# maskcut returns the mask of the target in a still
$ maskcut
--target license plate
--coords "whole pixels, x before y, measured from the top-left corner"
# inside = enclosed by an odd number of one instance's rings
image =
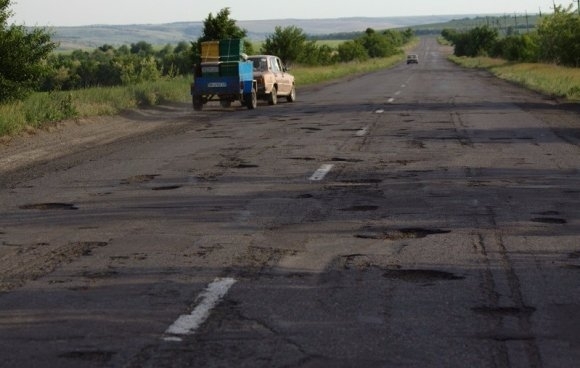
[[[216,82],[212,83],[208,83],[208,87],[211,88],[223,88],[227,87],[227,83],[223,82]]]

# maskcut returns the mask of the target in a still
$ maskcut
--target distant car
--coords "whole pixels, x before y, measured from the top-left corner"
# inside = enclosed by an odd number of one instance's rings
[[[295,78],[292,74],[288,73],[288,69],[284,65],[279,57],[271,55],[252,55],[247,57],[247,60],[252,61],[254,78],[257,82],[257,93],[258,99],[266,100],[271,105],[277,105],[279,96],[286,97],[288,102],[294,102],[296,98]]]
[[[418,64],[419,62],[418,55],[414,54],[410,54],[408,55],[407,56],[407,64]]]

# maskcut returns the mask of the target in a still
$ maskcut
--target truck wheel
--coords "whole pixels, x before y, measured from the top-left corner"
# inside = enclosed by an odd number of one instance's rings
[[[296,101],[296,90],[294,86],[293,85],[291,92],[287,97],[287,101],[291,103]]]
[[[252,92],[247,94],[244,94],[244,100],[246,105],[249,110],[252,110],[256,108],[257,106],[257,95],[255,90],[252,90]]]
[[[268,98],[268,101],[269,105],[276,105],[278,101],[277,95],[277,91],[276,87],[273,87],[270,94]]]
[[[194,96],[192,97],[193,109],[196,111],[202,111],[203,107],[203,100],[201,96]]]

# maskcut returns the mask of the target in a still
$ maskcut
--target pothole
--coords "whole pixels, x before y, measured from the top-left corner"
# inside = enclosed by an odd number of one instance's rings
[[[545,211],[543,212],[534,213],[535,215],[544,216],[557,216],[561,214],[557,211]]]
[[[288,159],[292,160],[303,161],[312,161],[316,160],[315,158],[311,157],[291,157]]]
[[[181,186],[179,185],[172,185],[168,186],[164,186],[156,187],[152,188],[153,191],[162,191],[175,190],[181,188]]]
[[[37,204],[30,204],[21,206],[18,208],[25,210],[78,210],[78,206],[77,208],[74,204],[64,203],[41,203]]]
[[[384,180],[380,179],[377,179],[369,178],[367,179],[359,179],[347,180],[341,181],[341,183],[350,184],[378,184],[382,182]]]
[[[392,280],[398,280],[408,282],[417,282],[421,283],[425,282],[442,281],[447,281],[462,280],[466,277],[456,275],[452,273],[443,271],[433,270],[411,269],[394,269],[392,270],[388,270],[383,273],[383,277]]]
[[[567,222],[567,220],[561,218],[549,217],[543,217],[539,218],[534,218],[530,220],[533,222],[547,224],[566,224]]]
[[[304,127],[300,128],[301,130],[310,131],[319,131],[323,130],[321,128],[309,127]]]
[[[137,184],[149,182],[153,180],[160,175],[156,174],[148,174],[144,175],[139,175],[130,177],[122,180],[121,184],[125,185],[132,184]]]
[[[362,239],[391,240],[416,239],[424,238],[431,235],[447,234],[451,232],[449,230],[435,229],[413,228],[391,229],[383,230],[370,228],[363,230],[366,230],[354,236]]]
[[[62,358],[79,360],[98,363],[106,363],[110,361],[116,353],[109,351],[72,351],[74,352],[69,352],[58,355],[59,358]]]
[[[332,162],[343,162],[356,163],[361,162],[364,160],[356,159],[349,159],[336,157],[331,159]]]
[[[347,212],[362,212],[375,211],[379,209],[379,206],[367,205],[362,205],[360,206],[354,206],[346,208],[340,209],[340,211]]]
[[[532,307],[520,307],[522,308],[514,307],[489,307],[476,307],[472,309],[475,313],[487,316],[496,317],[513,316],[530,315],[534,313],[536,309]]]

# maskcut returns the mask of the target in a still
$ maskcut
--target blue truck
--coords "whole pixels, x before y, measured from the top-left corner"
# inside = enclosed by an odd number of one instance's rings
[[[231,62],[204,63],[205,65],[200,65],[196,68],[194,80],[191,86],[191,92],[193,107],[194,111],[201,111],[204,105],[211,101],[219,101],[221,106],[225,108],[230,107],[233,102],[238,101],[249,109],[255,109],[257,106],[257,82],[254,78],[253,73],[253,63],[250,61],[235,61]],[[207,70],[202,70],[203,66]]]

